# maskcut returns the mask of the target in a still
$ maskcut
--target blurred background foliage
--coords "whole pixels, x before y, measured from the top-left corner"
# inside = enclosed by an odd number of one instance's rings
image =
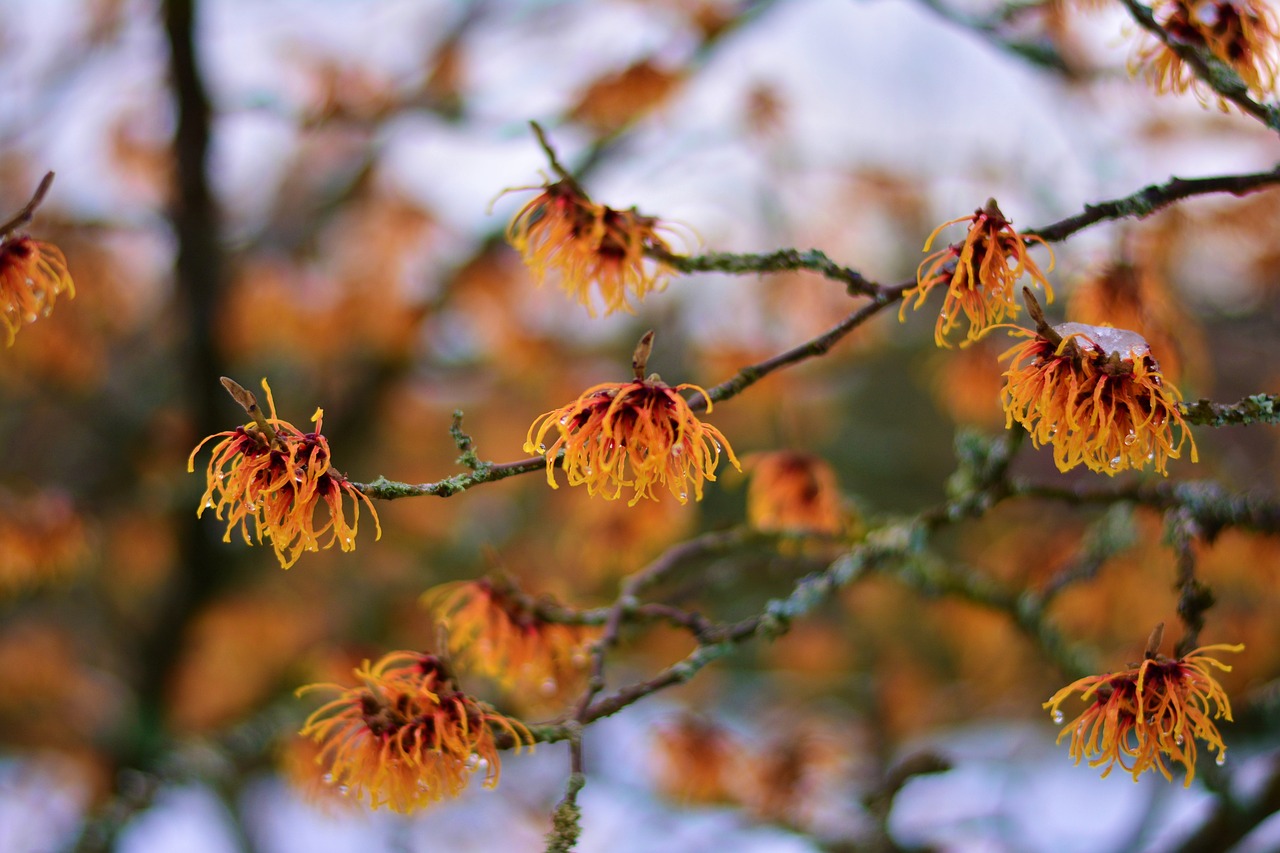
[[[167,785],[203,778],[234,808],[239,785],[274,766],[306,708],[290,694],[306,681],[345,680],[359,659],[435,643],[418,595],[437,584],[501,569],[529,592],[583,607],[612,602],[619,578],[690,535],[743,523],[748,477],[726,470],[701,504],[603,502],[531,474],[450,497],[380,503],[383,539],[362,536],[357,552],[308,554],[286,574],[267,548],[221,543],[221,524],[194,518],[202,478],[185,473],[185,458],[199,438],[245,420],[216,380],[270,378],[281,417],[299,424],[321,405],[337,468],[356,480],[434,481],[459,471],[448,425],[458,408],[483,460],[517,460],[531,420],[597,382],[625,380],[632,344],[646,328],[659,331],[651,368],[670,381],[710,385],[834,325],[853,305],[839,285],[807,273],[681,276],[631,314],[591,320],[551,284],[539,289],[501,235],[507,220],[547,169],[525,122],[537,118],[597,199],[688,224],[707,248],[739,252],[814,246],[886,285],[912,279],[927,232],[995,196],[1020,228],[1041,225],[1152,181],[1270,166],[1275,140],[1253,122],[1154,94],[1124,76],[1119,15],[1080,16],[1056,1],[1025,6],[995,35],[952,24],[920,5],[729,0],[392,2],[58,0],[0,8],[0,213],[20,209],[46,169],[59,176],[28,232],[64,250],[78,290],[0,356],[0,732],[7,790],[75,791],[71,809],[40,832],[11,828],[13,842],[103,847]],[[1033,718],[1064,678],[1007,616],[950,594],[928,595],[887,575],[859,582],[773,643],[755,643],[666,696],[700,715],[658,730],[658,754],[687,743],[737,756],[759,783],[746,795],[659,770],[653,783],[678,799],[743,801],[761,820],[814,831],[813,807],[878,778],[912,739],[962,723]],[[1001,432],[999,335],[967,350],[937,351],[927,316],[879,317],[826,356],[761,382],[708,417],[744,456],[776,448],[816,453],[834,468],[847,512],[869,520],[918,510],[943,499],[958,426]],[[1186,395],[1228,402],[1277,387],[1279,287],[1273,248],[1280,207],[1274,192],[1189,200],[1142,221],[1106,224],[1056,249],[1054,318],[1105,321],[1088,289],[1143,289],[1148,335]],[[1175,565],[1156,511],[1019,500],[944,534],[942,553],[1015,589],[1039,588],[1074,565],[1083,574],[1052,601],[1050,619],[1112,669],[1137,656],[1152,625],[1175,620]],[[1274,535],[1228,530],[1196,543],[1199,574],[1218,598],[1202,640],[1247,644],[1222,679],[1240,711],[1226,738],[1274,755],[1280,555]],[[672,602],[720,616],[750,613],[799,577],[804,555],[718,555],[664,592]],[[1196,430],[1201,464],[1173,463],[1170,479],[1210,478],[1241,494],[1273,489],[1280,457],[1272,429]],[[690,651],[685,635],[659,628],[626,634],[624,671],[643,675]],[[1017,472],[1072,488],[1091,475],[1056,473],[1049,453],[1023,450]],[[515,714],[538,705],[474,685]],[[1009,44],[1031,44],[1052,62],[1030,63]]]

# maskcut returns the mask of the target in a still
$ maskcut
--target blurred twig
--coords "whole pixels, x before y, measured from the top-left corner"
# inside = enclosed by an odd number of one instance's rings
[[[1177,643],[1174,656],[1180,658],[1197,647],[1199,634],[1204,626],[1206,611],[1216,602],[1209,586],[1195,576],[1196,560],[1194,542],[1203,535],[1194,516],[1186,507],[1179,507],[1166,513],[1166,529],[1168,538],[1175,555],[1177,574],[1174,587],[1178,592],[1177,613],[1184,625],[1184,633]]]
[[[1002,32],[1012,13],[1008,7],[999,8],[993,14],[985,16],[970,15],[953,8],[939,0],[917,0],[920,4],[948,22],[955,24],[974,33],[993,46],[1026,60],[1039,67],[1069,77],[1077,76],[1077,70],[1070,65],[1052,42],[1046,39],[1034,40],[1021,39]],[[1018,11],[1023,11],[1027,7],[1019,7]]]
[[[1126,502],[1163,511],[1180,508],[1186,510],[1200,526],[1205,537],[1211,538],[1226,526],[1270,534],[1280,534],[1280,502],[1274,498],[1253,494],[1232,494],[1215,482],[1199,481],[1146,484],[1139,482],[1098,487],[1083,485],[1073,487],[1015,481],[1010,486],[1012,494],[1057,500],[1076,505],[1111,505]]]
[[[54,171],[48,171],[39,184],[32,197],[20,211],[0,226],[0,241],[5,238],[14,231],[26,224],[33,218],[35,211],[42,202],[52,184],[55,175]]]

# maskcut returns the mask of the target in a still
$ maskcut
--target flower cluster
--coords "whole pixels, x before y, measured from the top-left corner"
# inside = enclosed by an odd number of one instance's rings
[[[1126,469],[1142,470],[1149,462],[1157,472],[1167,475],[1167,460],[1180,457],[1183,447],[1189,443],[1193,463],[1198,458],[1195,443],[1179,409],[1180,394],[1172,384],[1165,382],[1145,340],[1133,331],[1075,323],[1066,323],[1036,332],[1019,330],[1029,338],[1000,356],[1011,359],[1002,396],[1007,428],[1017,422],[1027,429],[1035,446],[1053,445],[1055,465],[1064,472],[1082,463],[1092,471],[1113,475]]]
[[[494,788],[500,779],[499,746],[533,747],[533,735],[517,720],[508,718],[460,691],[437,656],[406,651],[389,652],[374,665],[367,660],[354,672],[361,685],[349,688],[338,684],[312,684],[297,691],[334,690],[340,695],[310,714],[300,733],[320,746],[315,768],[325,784],[375,809],[385,805],[403,814],[460,794],[474,773],[484,770],[484,787]],[[494,731],[506,737],[501,745]]]
[[[645,256],[651,251],[668,255],[671,249],[661,233],[668,230],[658,219],[640,214],[635,208],[620,211],[592,201],[574,180],[566,178],[546,186],[515,215],[507,230],[508,241],[520,252],[540,285],[550,269],[557,272],[561,287],[596,316],[592,295],[593,285],[603,302],[606,315],[618,310],[632,311],[631,296],[640,301],[649,293],[665,286],[668,267]]]
[[[193,472],[196,453],[210,440],[222,439],[214,448],[207,469],[207,486],[197,516],[212,507],[219,521],[226,512],[227,526],[223,541],[229,541],[233,530],[238,524],[245,543],[270,541],[283,568],[290,568],[305,551],[319,551],[321,537],[328,533],[330,539],[322,546],[329,549],[336,541],[343,551],[354,550],[362,502],[373,516],[379,539],[381,535],[379,519],[370,499],[331,466],[330,447],[321,432],[323,409],[317,409],[312,418],[315,430],[305,433],[277,416],[270,388],[264,378],[262,384],[267,396],[270,416],[264,418],[250,394],[235,386],[250,401],[246,408],[256,415],[255,422],[207,437],[194,448],[188,460],[188,472]],[[317,527],[316,514],[323,503],[328,517]],[[343,497],[352,501],[352,518],[348,521]],[[254,527],[252,540],[249,530],[250,519]]]
[[[1052,290],[1045,276],[1027,250],[1028,241],[1046,245],[1040,237],[1019,235],[992,200],[972,215],[945,222],[930,234],[924,246],[927,253],[941,231],[951,225],[966,221],[971,223],[963,243],[946,247],[926,257],[918,268],[916,286],[905,291],[900,312],[901,321],[914,296],[914,308],[918,309],[936,286],[946,283],[947,292],[935,329],[935,341],[939,347],[948,346],[947,335],[959,325],[962,317],[968,320],[967,342],[975,341],[989,328],[1018,313],[1020,308],[1015,299],[1014,284],[1025,274],[1041,285],[1052,302]],[[1048,269],[1053,270],[1052,253]]]
[[[524,451],[546,455],[548,483],[555,489],[554,471],[559,454],[570,485],[586,484],[589,493],[616,500],[625,488],[632,488],[631,506],[643,498],[656,499],[655,487],[664,486],[682,503],[687,502],[691,488],[695,499],[702,500],[704,480],[714,481],[722,450],[737,469],[741,467],[726,438],[714,427],[699,421],[680,391],[692,388],[708,400],[707,411],[711,410],[710,399],[701,387],[685,384],[671,388],[655,376],[624,383],[605,383],[588,388],[573,402],[539,416],[529,428]],[[545,443],[553,429],[558,435],[549,446]]]
[[[7,332],[7,344],[12,346],[19,328],[51,313],[59,295],[66,294],[69,299],[75,296],[74,286],[63,254],[56,246],[24,236],[9,236],[0,241],[0,317]]]
[[[448,650],[453,661],[470,673],[476,673],[493,679],[534,708],[540,705],[539,699],[553,699],[579,686],[585,676],[589,659],[587,647],[597,630],[585,626],[558,623],[545,619],[531,602],[504,580],[484,578],[479,580],[449,583],[434,588],[422,596],[436,621],[447,633]]]
[[[1257,0],[1162,0],[1153,4],[1157,19],[1172,41],[1208,52],[1235,71],[1250,91],[1261,99],[1273,96],[1279,69],[1277,62],[1277,42],[1280,38],[1280,23],[1268,3]],[[1157,92],[1184,92],[1192,88],[1203,103],[1206,89],[1195,73],[1171,47],[1162,41],[1153,39],[1136,50],[1131,65],[1132,70],[1143,74],[1154,86]],[[1219,97],[1219,104],[1225,109],[1225,102]]]
[[[1244,645],[1217,644],[1199,648],[1175,660],[1149,651],[1142,662],[1118,673],[1084,677],[1061,689],[1042,706],[1051,711],[1055,722],[1062,723],[1064,715],[1059,706],[1074,692],[1090,705],[1062,729],[1057,741],[1071,735],[1070,753],[1077,764],[1087,758],[1091,767],[1104,766],[1104,778],[1118,764],[1132,775],[1135,781],[1147,770],[1157,770],[1169,781],[1172,777],[1166,760],[1183,764],[1187,772],[1185,785],[1189,787],[1194,778],[1198,739],[1206,742],[1217,754],[1217,764],[1225,763],[1225,747],[1214,719],[1232,720],[1229,699],[1213,674],[1213,668],[1228,671],[1232,668],[1209,656],[1208,652],[1240,652]]]

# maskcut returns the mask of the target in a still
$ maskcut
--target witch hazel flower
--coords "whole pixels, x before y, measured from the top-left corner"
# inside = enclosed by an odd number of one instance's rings
[[[1000,356],[1010,361],[1002,397],[1007,429],[1017,423],[1027,430],[1034,446],[1052,446],[1056,467],[1065,472],[1079,465],[1110,476],[1128,470],[1141,470],[1149,466],[1166,477],[1168,460],[1178,458],[1189,444],[1191,462],[1198,460],[1195,442],[1179,408],[1181,394],[1164,378],[1145,338],[1132,331],[1078,323],[1048,326],[1030,292],[1024,289],[1037,331],[1018,329],[1014,334],[1028,338]]]

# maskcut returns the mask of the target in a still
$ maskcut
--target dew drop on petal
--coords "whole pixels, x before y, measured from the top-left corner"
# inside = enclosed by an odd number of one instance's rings
[[[1127,446],[1132,446],[1136,442],[1137,438],[1136,433],[1131,432],[1124,438],[1123,443]]]
[[[1122,460],[1120,456],[1114,456],[1110,461],[1110,467],[1113,469],[1118,469]]]
[[[1175,741],[1178,746],[1182,746],[1185,742],[1185,738],[1181,733],[1175,736]]]
[[[1052,713],[1052,719],[1055,724],[1061,724],[1064,720],[1064,714],[1061,710],[1055,709]]]
[[[545,453],[547,449],[545,443],[539,443],[537,447],[538,452]]]
[[[1226,761],[1225,752],[1219,752],[1215,763],[1219,766],[1225,765]]]

